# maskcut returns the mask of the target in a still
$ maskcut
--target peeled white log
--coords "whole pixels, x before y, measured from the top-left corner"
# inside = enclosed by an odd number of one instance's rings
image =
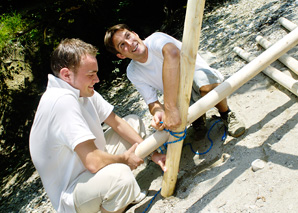
[[[138,157],[143,158],[144,158],[164,144],[168,139],[169,137],[169,133],[165,131],[157,131],[151,135],[147,138],[140,144],[137,147],[135,151],[135,153]]]
[[[280,19],[278,20],[280,24],[290,31],[293,31],[296,27],[297,29],[297,25],[285,18],[281,17],[282,18],[278,18]]]
[[[298,75],[298,61],[292,57],[285,53],[285,54],[281,56],[278,60],[281,62],[293,71],[294,73]],[[258,36],[257,35],[256,40],[260,45],[266,49],[267,49],[273,44],[261,36]]]
[[[265,51],[256,58],[241,69],[225,81],[211,91],[199,100],[196,103],[189,107],[187,120],[189,124],[193,122],[202,115],[217,104],[226,97],[231,94],[235,91],[245,83],[251,79],[260,72],[285,53],[298,44],[298,27]],[[166,131],[158,132],[158,131],[149,137],[138,146],[135,152],[137,156],[144,158],[164,143],[166,142],[167,137],[162,135],[167,135]],[[155,138],[162,138],[160,139],[155,140]],[[156,137],[157,133],[160,136]]]
[[[271,66],[269,66],[262,72],[264,73],[272,79],[290,91],[297,96],[298,96],[298,81],[293,79],[293,78],[283,73],[277,69]],[[249,62],[253,60],[255,57],[251,54],[238,47],[235,47],[234,50],[240,57]]]

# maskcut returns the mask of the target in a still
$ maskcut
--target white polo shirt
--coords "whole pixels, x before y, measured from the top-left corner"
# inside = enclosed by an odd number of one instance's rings
[[[158,100],[157,91],[161,91],[163,94],[162,70],[164,58],[162,52],[164,45],[168,43],[172,43],[176,45],[178,49],[181,49],[182,42],[164,33],[160,32],[156,32],[146,38],[143,42],[147,46],[148,50],[148,58],[145,63],[141,63],[137,61],[131,60],[131,61],[127,68],[127,76],[132,83],[133,83],[144,99],[147,105]],[[205,60],[198,54],[197,54],[195,67],[195,71],[202,69],[212,70],[211,69]]]
[[[55,209],[59,212],[75,212],[73,197],[73,192],[77,179],[86,169],[78,156],[74,150],[78,144],[94,138],[97,149],[105,150],[106,142],[101,125],[113,110],[113,106],[103,99],[99,93],[95,92],[93,96],[88,98],[84,97],[79,97],[80,92],[59,78],[49,75],[47,88],[41,99],[35,116],[30,135],[30,152],[32,160],[41,178],[44,187]]]

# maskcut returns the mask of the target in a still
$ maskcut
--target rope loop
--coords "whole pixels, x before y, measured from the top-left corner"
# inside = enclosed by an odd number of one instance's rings
[[[179,132],[175,132],[168,129],[164,128],[164,131],[171,133],[169,134],[176,138],[178,139],[173,141],[167,142],[166,141],[163,145],[166,151],[167,147],[167,145],[170,144],[176,143],[185,139],[186,137],[187,132],[187,128],[185,126],[185,129],[183,131]],[[160,152],[163,154],[163,151],[162,147],[163,146],[159,147]],[[163,121],[160,121],[161,124],[163,124]]]

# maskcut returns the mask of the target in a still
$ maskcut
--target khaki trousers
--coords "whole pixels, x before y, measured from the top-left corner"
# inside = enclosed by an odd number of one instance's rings
[[[132,172],[128,166],[124,164],[116,163],[118,164],[111,164],[98,171],[97,173],[93,174],[88,171],[84,172],[79,178],[73,194],[76,211],[79,213],[100,212],[101,205],[106,210],[112,212],[116,211],[125,207],[133,201],[140,193],[140,189]],[[106,151],[111,154],[121,154],[131,147],[131,145],[110,128],[105,133],[105,137],[107,142]],[[129,115],[123,118],[125,120],[144,138],[146,134],[144,125],[141,119],[135,115]]]

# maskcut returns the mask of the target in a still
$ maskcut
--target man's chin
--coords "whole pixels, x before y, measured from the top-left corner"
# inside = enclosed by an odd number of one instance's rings
[[[87,93],[80,95],[80,97],[92,97],[94,94],[94,90],[92,91],[90,91]]]

